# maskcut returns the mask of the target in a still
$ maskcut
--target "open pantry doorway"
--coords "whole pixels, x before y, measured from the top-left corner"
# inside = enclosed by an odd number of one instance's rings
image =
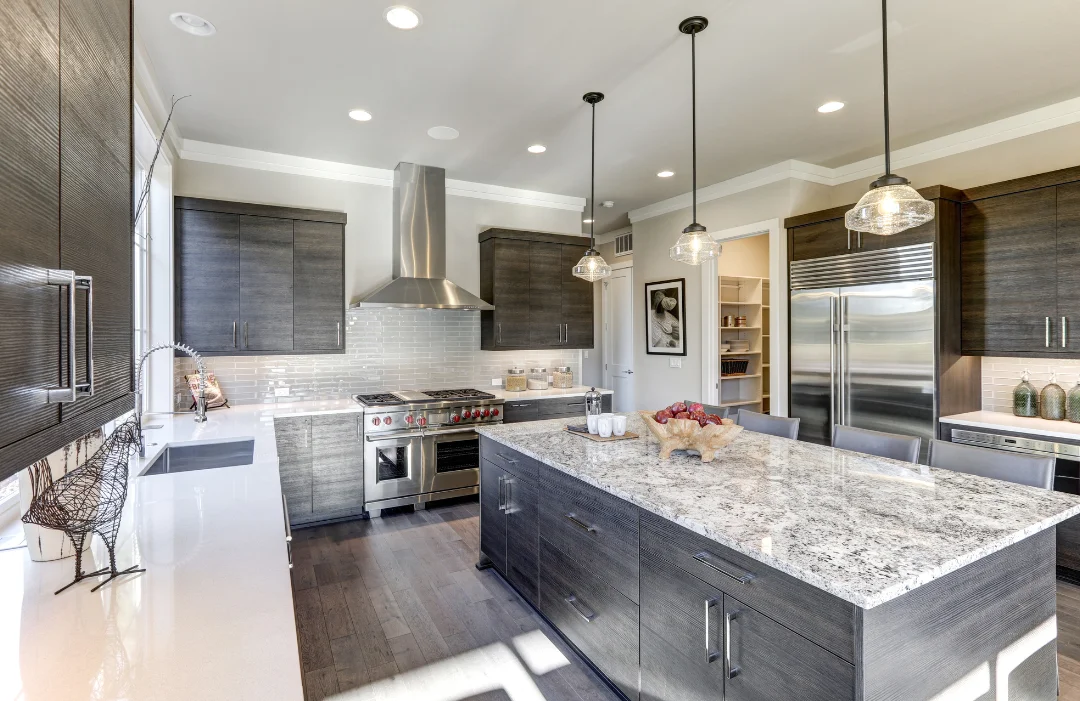
[[[787,414],[786,389],[787,384],[786,337],[786,248],[779,219],[713,233],[713,237],[723,245],[720,259],[702,267],[702,359],[702,395],[707,403],[720,405],[734,412],[743,409],[783,416]]]

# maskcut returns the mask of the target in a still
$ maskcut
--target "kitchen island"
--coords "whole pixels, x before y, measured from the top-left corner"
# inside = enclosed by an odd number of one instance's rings
[[[629,428],[643,439],[601,444],[565,432],[566,420],[482,427],[481,542],[483,565],[490,563],[629,699],[870,699],[991,698],[1006,686],[1009,698],[1056,699],[1055,524],[1080,513],[1078,497],[743,431],[710,465],[678,453],[665,462],[639,418],[631,416]]]

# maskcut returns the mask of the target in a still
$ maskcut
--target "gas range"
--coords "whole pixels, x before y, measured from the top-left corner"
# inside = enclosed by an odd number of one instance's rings
[[[489,393],[473,389],[448,389],[450,390],[400,391],[355,395],[353,399],[365,408],[365,434],[408,431],[430,431],[439,427],[451,427],[462,425],[501,423],[503,400]]]

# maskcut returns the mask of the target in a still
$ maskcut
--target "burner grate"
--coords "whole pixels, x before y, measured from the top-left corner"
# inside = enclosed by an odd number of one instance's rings
[[[359,394],[354,397],[359,402],[367,405],[388,404],[396,404],[401,402],[401,399],[395,395],[390,393],[375,393],[373,394]]]
[[[428,390],[421,391],[422,393],[436,399],[495,399],[494,395],[474,389],[467,389]]]

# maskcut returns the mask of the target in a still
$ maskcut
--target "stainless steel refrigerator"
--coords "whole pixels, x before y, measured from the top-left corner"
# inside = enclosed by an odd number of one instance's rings
[[[834,424],[922,437],[924,457],[935,430],[936,353],[935,326],[939,317],[935,309],[934,245],[930,243],[791,263],[790,344],[790,416],[801,418],[800,439],[829,445]]]

